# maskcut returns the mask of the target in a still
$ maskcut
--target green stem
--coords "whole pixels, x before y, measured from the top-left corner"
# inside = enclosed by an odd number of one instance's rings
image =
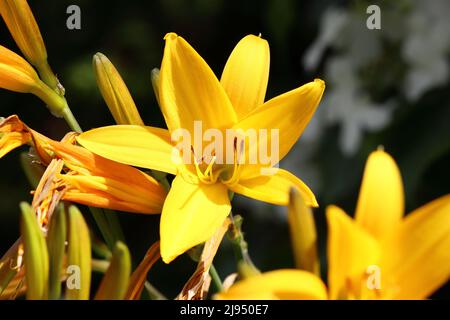
[[[111,217],[108,217],[109,214],[105,213],[102,209],[94,207],[89,207],[95,221],[108,247],[111,251],[113,250],[117,241],[121,239],[121,237],[115,233],[111,226],[110,221]]]
[[[73,114],[69,106],[67,104],[67,106],[63,111],[63,116],[68,125],[69,125],[70,129],[81,134],[82,130],[79,124]]]
[[[91,260],[91,265],[92,269],[94,272],[105,273],[107,270],[110,264],[110,261],[94,259]]]
[[[241,230],[242,217],[238,215],[234,217],[231,211],[230,213],[230,218],[232,222],[231,227],[229,230],[229,239],[230,239],[240,272],[243,271],[247,274],[256,274],[260,273],[260,272],[253,263],[248,252],[248,245]]]
[[[164,295],[149,282],[147,281],[145,281],[144,286],[151,300],[169,300]]]
[[[36,67],[38,71],[40,77],[44,83],[54,90],[57,89],[59,81],[51,69],[50,65],[48,64],[47,60],[46,60],[41,63],[37,64]]]
[[[44,167],[40,164],[33,162],[31,158],[28,153],[29,152],[22,152],[20,155],[20,160],[22,168],[30,184],[34,189],[37,188],[37,187],[42,176],[45,171],[45,167]]]
[[[217,271],[214,265],[212,263],[209,270],[210,275],[215,286],[217,291],[220,292],[224,290],[223,285],[223,284]]]

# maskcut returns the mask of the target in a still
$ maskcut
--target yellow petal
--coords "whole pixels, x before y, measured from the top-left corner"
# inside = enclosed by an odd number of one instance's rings
[[[89,176],[60,175],[60,178],[69,186],[69,190],[64,194],[63,199],[91,206],[144,214],[160,213],[164,199],[164,189],[158,191],[145,189],[135,185],[129,185],[123,182],[103,177]],[[150,182],[148,187],[154,187]]]
[[[26,124],[21,121],[17,115],[12,115],[0,122],[0,135],[4,134],[0,140],[0,155],[1,157],[15,148],[25,143],[31,143],[42,162],[46,165],[50,164],[51,159],[44,147],[50,139],[40,134],[29,128]]]
[[[302,196],[307,205],[317,207],[318,205],[313,193],[304,182],[288,171],[281,169],[277,169],[276,173],[272,175],[261,175],[261,176],[249,179],[241,179],[237,184],[229,186],[230,190],[248,197],[277,205],[287,205],[289,202],[289,192],[290,188],[295,188]]]
[[[173,149],[169,132],[164,129],[149,127],[126,125],[118,125],[94,129],[83,133],[77,137],[77,141],[84,147],[94,153],[111,160],[130,165],[176,174],[177,170],[176,165],[172,160],[172,153]]]
[[[286,155],[305,129],[313,115],[319,103],[325,88],[325,83],[321,80],[317,79],[314,81],[306,84],[296,89],[278,96],[268,101],[261,106],[257,108],[246,117],[238,122],[233,128],[234,130],[242,129],[244,134],[249,131],[253,132],[260,129],[267,130],[267,141],[258,138],[258,143],[251,144],[249,148],[246,143],[246,157],[253,154],[258,154],[258,150],[264,147],[270,148],[277,141],[272,141],[271,129],[278,130],[279,138],[278,159],[280,160]]]
[[[230,287],[227,291],[221,293],[215,296],[216,299],[250,300],[269,299],[303,300],[318,299],[322,300],[327,299],[327,294],[325,286],[320,278],[308,272],[299,270],[282,269],[280,270],[272,271],[257,275],[238,282]]]
[[[366,284],[367,267],[379,264],[379,246],[372,236],[361,228],[343,211],[339,208],[334,206],[329,206],[327,209],[327,218],[329,231],[328,238],[328,282],[331,299],[339,299],[360,296],[360,291]]]
[[[248,35],[241,40],[235,47],[228,60],[222,73],[221,82],[236,112],[238,119],[242,118],[255,108],[263,104],[267,87],[269,74],[270,54],[268,42],[260,37],[252,35]]]
[[[8,153],[13,150],[25,144],[30,142],[31,136],[30,134],[26,133],[13,132],[11,133],[7,133],[3,135],[0,139],[0,158],[1,158]]]
[[[93,65],[98,86],[103,97],[107,105],[117,124],[144,125],[133,99],[125,83],[117,70],[108,58],[101,53],[96,53],[93,58]]]
[[[195,50],[182,38],[173,33],[169,33],[165,37],[166,42],[160,74],[160,88],[159,97],[162,111],[168,127],[171,132],[178,128],[182,128],[193,132],[194,121],[201,120],[203,129],[213,128],[220,129],[232,126],[236,121],[236,114],[223,88],[211,69]]]
[[[386,298],[393,299],[423,299],[427,297],[450,279],[450,195],[446,195],[427,204],[407,215],[395,231],[393,236],[388,238],[383,243],[383,254],[382,273],[387,277],[385,286],[389,289]]]
[[[204,184],[191,184],[187,182],[180,176],[176,176],[173,181],[172,186],[164,204],[160,225],[161,247],[161,255],[164,262],[168,263],[187,250],[209,239],[222,224],[230,211],[231,207],[226,186],[220,183],[208,185]]]
[[[355,214],[355,219],[358,224],[379,240],[396,228],[402,217],[404,212],[404,191],[400,172],[395,162],[391,156],[383,151],[380,150],[372,152],[367,161],[362,182]]]

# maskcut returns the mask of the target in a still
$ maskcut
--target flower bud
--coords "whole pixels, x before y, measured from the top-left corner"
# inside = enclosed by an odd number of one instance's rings
[[[96,300],[119,300],[124,299],[125,295],[126,295],[130,279],[131,265],[131,260],[129,251],[126,245],[120,241],[116,243],[110,265],[106,272],[95,297]]]
[[[48,295],[49,258],[44,235],[38,224],[36,217],[31,207],[28,203],[22,202],[20,206],[22,212],[21,231],[24,248],[24,260],[26,277],[27,291],[26,295],[28,300],[39,300],[46,299]]]
[[[26,0],[0,0],[0,12],[10,32],[21,51],[30,63],[36,66],[41,64],[47,60],[47,54],[44,42],[37,23],[29,6]]]
[[[37,96],[46,103],[52,114],[58,117],[62,116],[67,107],[66,99],[58,94],[42,81],[40,79],[38,75],[31,65],[24,59],[12,51],[0,45],[0,87],[9,90],[21,93],[31,93]]]
[[[51,70],[51,69],[47,61],[47,53],[45,45],[37,23],[31,10],[26,0],[0,0],[0,12],[8,28],[16,43],[28,61],[37,68],[42,79],[45,83],[53,89],[57,90],[59,81]]]
[[[115,67],[107,57],[101,53],[96,53],[93,58],[93,66],[95,73],[98,87],[107,105],[117,124],[123,124],[144,125],[131,95],[122,78]]]
[[[68,256],[67,260],[68,268],[74,272],[68,276],[67,283],[66,298],[70,300],[85,300],[89,299],[91,276],[91,248],[89,232],[88,228],[81,213],[77,207],[71,206],[68,210],[69,231],[68,240]]]
[[[296,189],[292,188],[289,194],[288,217],[292,243],[294,252],[295,260],[297,268],[309,271],[319,275],[320,273],[320,266],[317,254],[317,237],[314,219],[311,209],[307,207],[301,195]]]
[[[48,230],[47,243],[50,260],[49,270],[49,299],[59,299],[61,294],[61,274],[63,267],[63,262],[65,251],[66,233],[66,218],[64,210],[60,207],[52,216]]]

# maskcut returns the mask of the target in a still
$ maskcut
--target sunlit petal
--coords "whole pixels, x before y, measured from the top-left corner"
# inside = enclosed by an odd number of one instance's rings
[[[355,219],[360,226],[369,232],[375,237],[379,239],[388,234],[400,223],[404,210],[404,194],[403,185],[399,169],[391,156],[383,151],[379,150],[372,153],[367,160],[356,210]]]
[[[248,35],[241,40],[235,47],[228,60],[222,73],[221,82],[236,112],[238,119],[242,118],[255,108],[263,104],[266,92],[269,74],[270,54],[268,42],[260,37],[252,35]]]
[[[311,273],[304,271],[298,270],[280,269],[282,270],[271,271],[242,280],[233,285],[226,291],[215,296],[216,299],[250,300],[263,299],[303,300],[320,299],[320,300],[327,299],[327,294],[325,286],[320,278]]]
[[[162,111],[169,129],[172,133],[175,129],[181,128],[193,132],[194,121],[202,121],[203,129],[213,128],[217,129],[221,129],[232,126],[236,121],[236,114],[223,88],[211,69],[195,50],[182,38],[173,33],[170,33],[165,36],[166,44],[160,74],[160,88],[159,97]]]
[[[210,185],[202,184],[192,184],[185,182],[181,176],[177,176],[172,183],[171,189],[166,199],[163,209],[160,226],[161,246],[161,255],[164,262],[168,263],[187,250],[209,239],[222,224],[231,209],[226,186],[222,184],[214,184]]]

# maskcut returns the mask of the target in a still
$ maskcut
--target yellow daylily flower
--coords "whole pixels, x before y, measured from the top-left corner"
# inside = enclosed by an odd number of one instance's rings
[[[227,217],[231,208],[228,192],[232,191],[252,198],[279,205],[288,205],[288,192],[292,186],[303,196],[307,205],[317,206],[316,200],[310,189],[297,177],[285,170],[279,169],[272,175],[262,175],[261,170],[271,166],[247,161],[250,154],[263,144],[260,138],[252,144],[246,142],[246,135],[239,143],[235,137],[231,164],[215,163],[215,156],[205,161],[196,157],[194,148],[193,164],[177,162],[173,155],[176,144],[171,138],[179,130],[184,130],[194,137],[196,133],[196,122],[200,121],[204,130],[213,129],[224,133],[228,129],[238,132],[269,130],[280,130],[279,159],[284,157],[302,133],[317,108],[325,87],[324,82],[318,79],[272,99],[264,103],[269,67],[269,46],[262,38],[251,35],[244,37],[238,44],[228,60],[220,82],[207,64],[193,48],[182,38],[171,32],[165,38],[166,44],[158,82],[155,88],[159,88],[158,97],[168,130],[150,127],[121,125],[98,128],[81,134],[77,139],[79,143],[89,150],[106,158],[130,165],[162,171],[176,175],[163,208],[160,227],[162,260],[168,263],[188,249],[209,239]],[[247,158],[245,162],[240,161],[243,153]],[[223,150],[213,149],[217,154]]]
[[[450,276],[450,259],[448,253],[450,249],[450,195],[443,196],[415,210],[403,218],[404,210],[404,196],[402,180],[398,167],[390,155],[379,149],[370,155],[366,164],[354,220],[337,207],[331,206],[327,208],[327,216],[329,227],[328,254],[329,271],[328,278],[330,298],[383,299],[424,299],[446,282]]]
[[[328,206],[327,217],[329,228],[328,243],[328,299],[425,299],[449,280],[450,272],[450,194],[441,197],[415,210],[403,218],[403,187],[399,171],[392,157],[380,150],[372,153],[367,161],[357,207],[355,220],[352,219],[336,206]],[[239,281],[228,290],[217,295],[217,299],[231,299],[284,298],[278,292],[290,292],[289,298],[314,298],[318,290],[320,279],[312,273],[308,273],[309,281],[298,281],[299,273],[304,271],[286,269],[274,271]],[[326,299],[327,295],[323,294],[319,298]]]
[[[0,157],[23,144],[28,144],[32,145],[41,163],[48,167],[34,195],[33,205],[38,213],[40,224],[45,226],[55,205],[54,201],[61,199],[92,206],[139,213],[160,213],[167,192],[154,178],[135,168],[106,159],[91,152],[79,146],[72,145],[73,135],[69,134],[60,142],[49,139],[28,127],[16,116],[11,116],[0,123],[0,134],[4,136],[0,140]]]

